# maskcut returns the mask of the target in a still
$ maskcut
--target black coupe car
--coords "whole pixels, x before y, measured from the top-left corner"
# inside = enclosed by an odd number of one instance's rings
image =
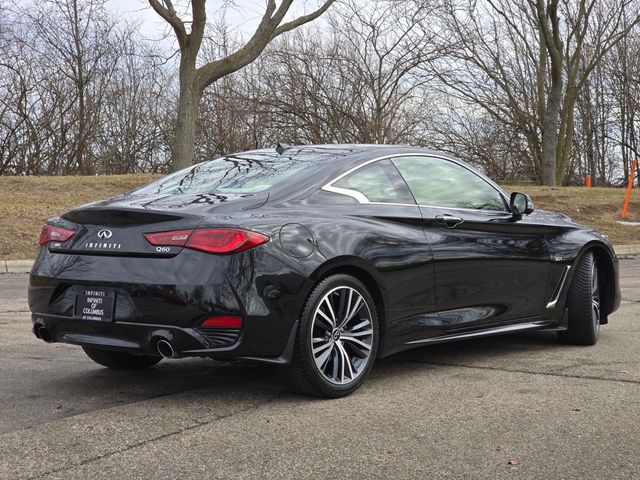
[[[106,367],[125,370],[149,368],[165,357],[195,356],[265,362],[284,365],[290,385],[300,392],[329,397],[347,395],[360,385],[376,359],[412,347],[495,334],[538,329],[557,331],[561,342],[594,345],[601,327],[620,304],[617,258],[607,238],[561,214],[534,210],[529,196],[519,193],[507,194],[491,180],[454,157],[422,148],[373,145],[317,145],[258,150],[229,155],[189,167],[127,194],[83,206],[46,222],[39,241],[41,248],[30,276],[29,299],[35,335],[44,341],[80,344],[91,359]]]

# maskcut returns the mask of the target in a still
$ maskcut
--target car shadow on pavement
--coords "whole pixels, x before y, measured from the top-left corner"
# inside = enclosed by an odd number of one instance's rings
[[[82,410],[82,403],[94,404],[99,398],[103,407],[128,403],[206,388],[206,398],[248,393],[254,397],[265,398],[284,393],[281,371],[278,367],[251,363],[235,362],[224,363],[206,359],[164,360],[155,367],[145,371],[131,372],[114,371],[92,364],[88,359],[78,364],[79,368],[47,378],[43,383],[49,392],[64,392],[68,402],[73,397],[73,403]],[[380,360],[375,366],[373,377],[367,384],[374,387],[377,378],[393,374],[399,364],[403,364],[402,370],[406,373],[418,373],[424,369],[432,370],[447,365],[463,365],[473,362],[500,364],[505,358],[515,355],[543,356],[545,352],[566,348],[558,344],[555,334],[534,332],[435,345],[408,350]]]
[[[242,390],[263,391],[271,394],[282,389],[278,381],[277,372],[270,366],[234,363],[222,363],[207,359],[194,359],[164,360],[155,367],[141,371],[115,371],[94,364],[88,359],[77,362],[77,367],[66,372],[48,376],[40,380],[42,391],[57,395],[63,403],[72,399],[78,405],[84,403],[93,404],[99,399],[102,407],[123,404],[205,388],[209,391],[216,390],[226,393]]]
[[[428,345],[404,351],[380,360],[379,364],[402,362],[431,363],[435,364],[452,363],[459,364],[471,361],[486,360],[494,360],[499,361],[501,357],[514,354],[525,355],[555,351],[568,347],[559,343],[555,332],[526,332],[505,335],[501,335]]]

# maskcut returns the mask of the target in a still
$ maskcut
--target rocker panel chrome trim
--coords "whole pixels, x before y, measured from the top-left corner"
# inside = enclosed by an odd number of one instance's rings
[[[516,332],[525,330],[529,330],[543,328],[550,323],[546,321],[534,321],[532,322],[523,323],[512,325],[495,327],[484,330],[458,334],[441,336],[407,342],[405,343],[408,345],[439,343],[450,341],[465,339]]]

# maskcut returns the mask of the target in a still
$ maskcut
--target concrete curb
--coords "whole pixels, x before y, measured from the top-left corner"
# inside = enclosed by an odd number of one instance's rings
[[[0,274],[5,273],[30,273],[34,260],[0,260]]]
[[[0,274],[19,274],[30,273],[34,260],[0,260]],[[616,255],[620,258],[624,258],[633,257],[640,254],[640,245],[616,245],[614,248]]]
[[[614,249],[618,257],[623,258],[640,254],[640,245],[615,245]]]

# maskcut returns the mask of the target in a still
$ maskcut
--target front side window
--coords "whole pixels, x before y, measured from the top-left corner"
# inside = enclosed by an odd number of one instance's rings
[[[491,185],[481,177],[470,170],[454,162],[440,158],[415,156],[394,158],[393,163],[404,178],[418,204],[432,206],[499,211],[506,211],[506,206],[501,194]]]
[[[365,196],[369,202],[393,203],[408,204],[416,204],[409,189],[401,176],[390,160],[382,160],[364,166],[335,182],[332,186],[339,188],[357,192]]]

